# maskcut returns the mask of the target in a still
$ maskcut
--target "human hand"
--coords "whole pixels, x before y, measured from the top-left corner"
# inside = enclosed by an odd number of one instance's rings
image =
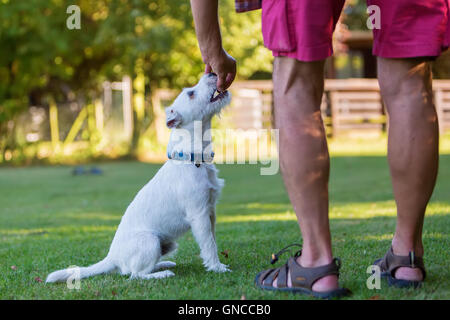
[[[205,63],[205,73],[209,73],[213,72],[217,74],[217,90],[221,92],[226,90],[231,84],[234,80],[236,75],[236,63],[235,59],[222,49],[217,55],[211,56]]]

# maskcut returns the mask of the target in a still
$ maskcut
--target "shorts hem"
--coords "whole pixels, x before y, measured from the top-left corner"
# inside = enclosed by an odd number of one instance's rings
[[[333,55],[333,49],[331,44],[326,44],[326,45],[315,47],[299,47],[294,51],[289,52],[277,51],[272,50],[273,57],[278,57],[282,56],[286,57],[293,58],[300,61],[307,62],[323,60]]]
[[[422,44],[416,45],[396,46],[391,44],[388,45],[375,42],[374,43],[372,52],[374,56],[385,58],[403,58],[426,57],[436,57],[440,56],[443,51],[445,51],[445,47],[436,44],[430,45],[431,44],[426,45]]]

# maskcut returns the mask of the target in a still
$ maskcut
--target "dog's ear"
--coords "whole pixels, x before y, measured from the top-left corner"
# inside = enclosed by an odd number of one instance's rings
[[[167,113],[166,120],[166,124],[168,128],[172,129],[178,127],[182,122],[182,118],[180,114],[172,109],[168,112]]]

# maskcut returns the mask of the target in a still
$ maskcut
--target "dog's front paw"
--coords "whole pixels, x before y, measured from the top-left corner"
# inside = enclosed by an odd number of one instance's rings
[[[231,271],[227,265],[220,263],[219,263],[212,266],[207,267],[207,271],[220,272],[231,272]]]

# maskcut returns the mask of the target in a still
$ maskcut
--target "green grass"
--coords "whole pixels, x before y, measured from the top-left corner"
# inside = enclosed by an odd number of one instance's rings
[[[65,284],[46,284],[35,279],[44,279],[49,272],[72,265],[88,265],[96,262],[106,255],[116,228],[125,209],[135,194],[157,171],[160,165],[131,162],[99,164],[106,174],[102,176],[71,176],[71,167],[0,168],[0,299],[240,299],[243,295],[248,299],[310,299],[306,297],[283,293],[263,292],[254,287],[253,280],[256,273],[269,267],[271,253],[300,239],[299,229],[280,176],[259,176],[259,165],[219,165],[220,176],[226,179],[223,196],[217,209],[218,223],[216,227],[219,251],[228,250],[228,259],[221,255],[222,262],[230,265],[233,273],[219,274],[205,272],[199,257],[199,250],[190,232],[179,240],[179,250],[175,257],[175,277],[161,280],[132,280],[116,274],[98,276],[81,281],[81,290],[68,290]],[[380,156],[332,157],[331,194],[331,224],[335,256],[342,257],[341,283],[353,291],[352,299],[450,299],[449,239],[450,215],[450,155],[441,155],[440,175],[425,221],[424,239],[428,277],[423,288],[417,291],[388,288],[386,282],[382,282],[382,290],[369,290],[366,286],[366,270],[375,258],[382,256],[389,247],[395,224],[395,207],[392,197],[386,157]],[[284,263],[287,255],[279,260]]]

